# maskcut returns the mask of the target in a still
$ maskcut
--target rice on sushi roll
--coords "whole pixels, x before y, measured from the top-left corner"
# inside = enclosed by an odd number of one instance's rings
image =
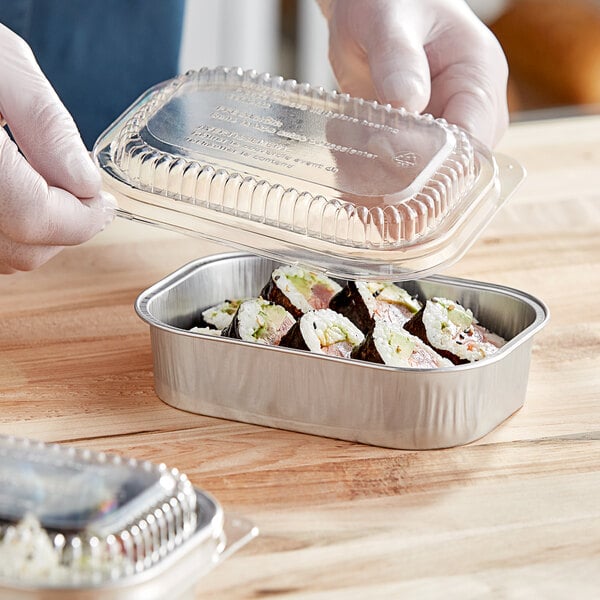
[[[504,339],[479,325],[470,309],[466,309],[459,304],[445,298],[437,298],[427,300],[425,307],[404,325],[405,329],[433,348],[441,355],[449,359],[454,364],[463,364],[480,360],[495,353],[506,343]]]
[[[420,368],[435,368],[452,366],[451,362],[437,353],[418,338],[410,334],[399,324],[379,319],[372,330],[367,335],[363,343],[356,347],[351,354],[351,358],[397,367]]]
[[[349,281],[344,287],[330,302],[329,307],[348,318],[365,334],[374,328],[376,319],[381,319],[395,323],[402,324],[412,318],[421,308],[421,304],[418,299],[414,298],[405,290],[394,283],[384,282]]]
[[[199,328],[210,328],[218,330],[222,330],[229,326],[233,317],[240,305],[245,299],[229,299],[210,307],[202,311],[201,317],[196,325]]]
[[[349,358],[353,349],[364,340],[364,335],[349,319],[329,309],[323,309],[305,313],[282,339],[280,345],[286,347],[307,350],[317,353]]]
[[[278,345],[282,337],[291,329],[295,322],[294,317],[287,311],[283,307],[260,298],[242,301],[229,326],[222,331],[223,336],[269,345]]]
[[[222,330],[211,327],[192,327],[192,328],[188,330],[193,333],[197,333],[214,336],[221,336],[221,331]]]
[[[325,275],[312,272],[296,266],[283,266],[274,270],[269,281],[260,293],[261,298],[281,305],[296,318],[309,311],[327,308],[332,297],[342,289],[338,283]]]

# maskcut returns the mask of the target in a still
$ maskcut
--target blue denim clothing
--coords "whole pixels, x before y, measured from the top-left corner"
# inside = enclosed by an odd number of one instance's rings
[[[29,43],[42,69],[75,119],[86,145],[90,148],[100,133],[147,88],[177,74],[180,43],[183,22],[184,0],[0,0],[0,21],[22,37]]]

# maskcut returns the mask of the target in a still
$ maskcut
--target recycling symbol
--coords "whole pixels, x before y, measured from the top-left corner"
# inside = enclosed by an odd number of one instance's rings
[[[418,155],[411,151],[405,151],[394,155],[393,160],[395,163],[402,167],[412,167],[416,165],[418,161]]]

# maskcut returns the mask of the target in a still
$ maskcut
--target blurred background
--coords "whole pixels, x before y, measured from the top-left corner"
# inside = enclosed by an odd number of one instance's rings
[[[497,36],[507,56],[510,68],[509,105],[512,120],[550,117],[600,111],[600,0],[468,0],[471,7]],[[180,71],[215,65],[239,66],[277,74],[331,89],[336,86],[327,58],[328,37],[326,24],[314,0],[187,0],[180,63]]]

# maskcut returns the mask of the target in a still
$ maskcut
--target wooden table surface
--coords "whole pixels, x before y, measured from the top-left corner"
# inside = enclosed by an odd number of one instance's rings
[[[135,315],[132,302],[143,289],[197,256],[224,251],[224,247],[120,220],[86,245],[68,249],[38,271],[0,277],[0,433],[68,443],[166,463],[187,473],[195,485],[214,493],[226,510],[249,518],[260,527],[260,536],[202,580],[197,598],[371,599],[376,598],[599,598],[600,589],[600,116],[514,124],[498,149],[523,162],[529,173],[527,181],[468,253],[448,274],[517,287],[543,299],[551,310],[551,323],[535,338],[527,399],[524,408],[486,437],[468,446],[439,451],[401,451],[378,448],[183,413],[160,402],[153,389],[152,361],[148,328]]]

